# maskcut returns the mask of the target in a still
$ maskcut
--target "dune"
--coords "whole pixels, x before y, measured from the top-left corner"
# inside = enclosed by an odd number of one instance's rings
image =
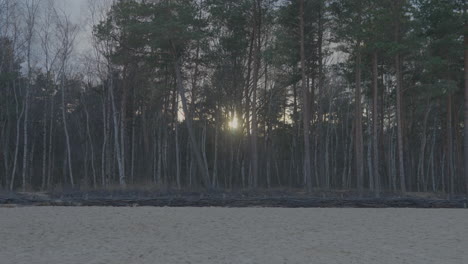
[[[90,263],[208,263],[360,263],[463,264],[468,263],[468,210],[458,209],[304,209],[270,208],[168,208],[144,207],[124,208],[102,207],[19,207],[15,208],[0,208],[0,263],[42,264],[57,263],[77,264]]]

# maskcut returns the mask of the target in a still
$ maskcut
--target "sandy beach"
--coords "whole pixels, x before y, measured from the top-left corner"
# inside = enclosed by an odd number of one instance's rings
[[[431,263],[458,264],[468,263],[468,210],[440,209],[318,209],[246,208],[164,208],[147,207],[125,208],[99,207],[23,207],[0,209],[0,264],[81,263],[247,263],[395,263],[427,264]]]

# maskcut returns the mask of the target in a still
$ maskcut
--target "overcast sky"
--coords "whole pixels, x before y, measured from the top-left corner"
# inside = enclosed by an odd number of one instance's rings
[[[76,47],[78,52],[82,52],[89,47],[89,27],[87,27],[87,20],[89,12],[88,5],[88,0],[54,0],[57,8],[70,16],[72,23],[76,24],[80,27],[80,32],[76,40]],[[102,1],[100,0],[93,0],[96,1]]]
[[[86,12],[87,0],[55,0],[56,6],[61,9],[73,16],[74,19],[78,20],[81,16],[86,14]],[[94,1],[98,1],[100,0],[96,0]]]

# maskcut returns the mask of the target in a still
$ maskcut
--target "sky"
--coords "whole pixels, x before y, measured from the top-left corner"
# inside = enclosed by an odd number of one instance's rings
[[[81,53],[85,51],[90,45],[89,35],[90,33],[90,28],[87,22],[89,15],[88,0],[54,0],[56,5],[57,9],[62,10],[65,14],[69,15],[72,22],[73,23],[79,26],[79,33],[76,40],[76,46],[77,52]],[[101,0],[90,0],[93,1],[103,1]]]
[[[78,26],[78,29],[74,44],[74,51],[72,56],[75,59],[79,59],[82,54],[86,54],[91,47],[91,31],[92,27],[90,22],[89,2],[94,3],[103,3],[113,0],[52,0],[55,7],[59,13],[68,16],[71,23]],[[41,46],[41,42],[39,34],[34,34],[34,41],[32,47],[32,61],[33,67],[42,67],[44,63],[45,57],[43,50]],[[39,0],[35,2],[39,4],[39,17],[44,18],[46,10],[44,9],[49,7],[46,0]],[[39,31],[41,26],[42,21],[38,21],[36,30]],[[22,62],[23,70],[25,70],[25,61]],[[6,0],[9,1],[21,1],[19,0]],[[23,53],[22,56],[26,56]]]
[[[56,6],[72,16],[74,20],[79,21],[80,18],[85,15],[87,10],[86,10],[88,0],[55,0],[55,2]],[[94,1],[98,1],[100,0],[96,0]]]
[[[91,36],[92,24],[90,21],[90,3],[100,5],[105,5],[110,3],[114,0],[53,0],[57,9],[70,17],[71,22],[79,27],[78,35],[75,40],[75,53],[79,58],[81,54],[82,55],[87,54],[91,48]],[[338,62],[342,56],[338,55],[332,57],[332,59],[329,63]]]
[[[76,40],[76,51],[82,54],[87,52],[91,47],[91,42],[90,38],[91,34],[91,27],[89,21],[90,14],[89,7],[89,2],[101,4],[108,3],[112,2],[112,0],[54,0],[57,7],[64,11],[65,13],[69,15],[73,23],[79,25],[80,31]],[[335,63],[340,61],[344,58],[342,54],[336,53],[331,59],[328,63]]]

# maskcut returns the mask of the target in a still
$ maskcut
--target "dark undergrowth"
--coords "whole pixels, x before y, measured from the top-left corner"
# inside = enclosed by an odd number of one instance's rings
[[[152,206],[159,207],[163,206],[184,207],[274,207],[297,208],[416,208],[467,208],[467,197],[463,195],[450,195],[439,193],[402,193],[382,192],[378,198],[375,193],[369,192],[359,193],[354,190],[338,190],[306,192],[299,189],[292,189],[288,190],[282,189],[228,190],[198,190],[148,189],[144,190],[138,189],[129,188],[125,189],[115,188],[109,190],[58,190],[47,192],[16,192],[0,191],[0,206],[5,207],[30,206]]]

